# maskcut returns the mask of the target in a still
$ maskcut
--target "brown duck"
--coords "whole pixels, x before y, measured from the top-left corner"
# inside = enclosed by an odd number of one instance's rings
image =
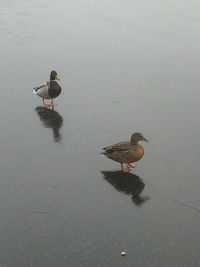
[[[126,172],[128,172],[130,168],[135,168],[136,164],[134,163],[138,161],[143,157],[144,153],[144,150],[142,146],[137,142],[142,141],[148,142],[146,141],[148,141],[141,133],[137,132],[133,134],[132,135],[130,141],[123,141],[107,147],[104,147],[103,150],[102,154],[111,159],[121,164],[121,171]],[[123,166],[123,164],[126,164],[126,167]]]

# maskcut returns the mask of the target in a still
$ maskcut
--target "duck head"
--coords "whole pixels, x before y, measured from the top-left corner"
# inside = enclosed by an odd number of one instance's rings
[[[50,76],[50,80],[60,80],[58,77],[57,72],[55,71],[51,71]]]
[[[137,132],[133,134],[132,133],[131,140],[131,144],[134,145],[138,143],[139,141],[143,141],[148,142],[148,141],[141,133]]]

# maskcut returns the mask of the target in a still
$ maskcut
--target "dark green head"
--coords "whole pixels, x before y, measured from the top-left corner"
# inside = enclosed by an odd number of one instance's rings
[[[139,141],[143,141],[148,142],[148,141],[141,133],[137,132],[133,134],[132,133],[131,140],[131,144],[134,145],[138,143]]]
[[[59,80],[58,75],[57,77],[57,72],[55,71],[51,71],[50,76],[50,80]]]

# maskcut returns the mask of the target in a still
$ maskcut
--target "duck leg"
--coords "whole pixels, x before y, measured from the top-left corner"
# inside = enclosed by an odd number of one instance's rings
[[[51,102],[51,106],[53,109],[56,105],[56,104],[53,100],[52,98]]]
[[[51,105],[45,103],[44,100],[44,98],[42,98],[43,102],[43,107],[47,108]]]
[[[127,173],[129,170],[128,166],[127,168],[125,167],[123,167],[123,163],[119,163],[121,164],[121,172]]]
[[[136,163],[128,163],[127,166],[128,169],[135,168],[136,167]]]

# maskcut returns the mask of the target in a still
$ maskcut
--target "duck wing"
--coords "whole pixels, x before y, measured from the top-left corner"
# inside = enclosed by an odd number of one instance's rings
[[[128,141],[122,141],[124,142],[120,142],[107,147],[105,147],[103,148],[104,152],[102,153],[108,154],[118,151],[118,152],[121,151],[128,151],[130,148],[130,142]]]
[[[33,92],[36,93],[39,89],[46,88],[44,87],[49,86],[49,82],[45,82],[47,83],[44,83],[38,86],[33,88]]]

